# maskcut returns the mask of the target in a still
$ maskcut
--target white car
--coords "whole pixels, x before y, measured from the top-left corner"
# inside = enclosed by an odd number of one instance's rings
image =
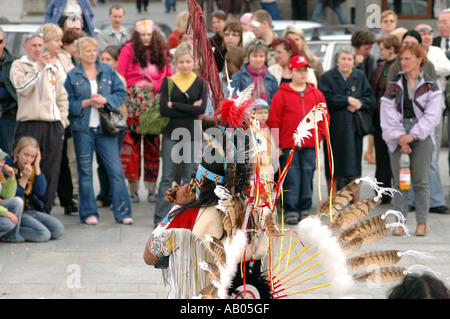
[[[6,47],[11,54],[16,57],[20,57],[26,54],[25,50],[23,49],[23,45],[28,34],[35,32],[43,25],[41,24],[16,24],[12,23],[10,24],[0,24],[5,34],[6,38]]]
[[[6,23],[4,24],[0,24],[6,35],[6,47],[11,54],[16,57],[20,57],[26,54],[25,50],[23,49],[23,45],[25,41],[26,36],[31,33],[36,32],[43,24],[32,24],[10,23]],[[165,24],[157,24],[156,26],[161,32],[163,39],[167,38],[171,31],[170,27]],[[98,33],[101,29],[96,28],[94,33]],[[105,25],[101,26],[105,28]]]
[[[275,33],[279,36],[281,36],[283,32],[288,26],[293,25],[299,26],[305,33],[306,40],[307,39],[311,39],[312,36],[315,29],[322,27],[322,24],[316,22],[300,20],[273,20],[272,23],[272,28]]]
[[[321,60],[324,71],[328,71],[335,66],[335,56],[339,49],[346,46],[351,46],[351,42],[350,39],[346,40],[342,39],[340,40],[318,41],[309,41],[307,42],[309,50]]]

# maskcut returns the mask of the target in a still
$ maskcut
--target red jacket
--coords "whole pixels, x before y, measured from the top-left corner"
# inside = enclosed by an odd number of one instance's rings
[[[300,93],[292,89],[288,83],[283,83],[278,90],[272,99],[268,122],[270,129],[279,128],[279,134],[278,140],[280,149],[292,148],[294,145],[294,133],[302,119],[306,116],[313,107],[322,102],[326,105],[326,101],[323,95],[313,84],[309,83],[303,97]],[[319,132],[319,142],[327,136],[327,130],[325,121],[318,122]],[[303,147],[311,148],[315,148],[315,137],[314,132],[311,132],[312,136],[304,139]],[[277,140],[276,131],[272,130],[275,140]],[[326,114],[329,124],[329,115],[327,109]]]

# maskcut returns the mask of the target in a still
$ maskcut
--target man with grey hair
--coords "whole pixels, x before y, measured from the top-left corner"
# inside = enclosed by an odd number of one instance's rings
[[[16,118],[17,108],[17,94],[15,89],[11,82],[10,77],[11,66],[15,58],[9,52],[5,46],[6,44],[6,34],[0,26],[0,149],[4,150],[6,153],[11,154],[11,145],[13,134],[17,124]]]
[[[439,15],[437,24],[438,26],[439,36],[435,37],[433,40],[432,45],[435,46],[439,47],[445,51],[448,51],[450,48],[450,8],[442,11],[443,12]]]

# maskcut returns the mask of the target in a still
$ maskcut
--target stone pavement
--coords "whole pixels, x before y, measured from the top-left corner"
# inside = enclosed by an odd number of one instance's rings
[[[0,299],[37,298],[54,299],[148,299],[165,299],[166,295],[160,271],[146,265],[143,261],[142,256],[146,242],[153,229],[153,215],[155,205],[146,201],[146,191],[141,184],[140,192],[141,202],[133,205],[134,225],[130,226],[116,223],[109,208],[100,208],[100,220],[98,226],[90,226],[80,223],[77,217],[64,215],[62,208],[57,205],[51,214],[60,219],[65,226],[65,233],[60,239],[42,243],[27,243],[14,244],[0,243]],[[438,277],[449,284],[450,246],[450,215],[429,214],[429,235],[423,238],[414,236],[415,222],[414,214],[410,213],[406,224],[412,231],[412,237],[399,237],[389,236],[380,242],[371,245],[371,249],[396,249],[403,251],[411,249],[430,253],[436,258],[427,260],[418,260],[412,257],[405,257],[398,265],[409,267],[415,264],[425,265],[440,273]],[[386,297],[386,292],[392,284],[384,284],[372,287],[365,284],[358,284],[344,296],[336,296],[330,288],[324,288],[293,296],[292,298],[325,299],[342,297],[368,299],[381,299]],[[448,167],[446,163],[447,149],[443,148],[440,155],[442,179],[447,200],[449,188]],[[363,175],[374,175],[374,165],[363,163]],[[315,184],[315,196],[312,212],[319,206],[317,178]],[[362,186],[361,199],[374,195],[368,187]],[[384,212],[392,207],[388,204],[379,206],[375,209],[374,213]],[[291,256],[295,256],[301,248],[297,245]],[[284,247],[289,244],[289,236],[285,236]],[[325,181],[321,182],[321,191],[325,192]],[[320,279],[317,284],[326,283]],[[300,289],[312,286],[299,286]],[[96,180],[94,186],[98,189]]]
[[[66,232],[60,239],[42,243],[0,244],[0,299],[161,299],[167,298],[160,271],[146,265],[142,258],[145,245],[153,229],[153,217],[155,205],[146,201],[146,191],[141,184],[140,191],[141,203],[133,205],[134,225],[129,226],[116,223],[109,208],[99,209],[100,219],[98,226],[82,225],[76,216],[66,216],[58,204],[51,213],[63,222]],[[421,238],[414,236],[415,222],[414,214],[410,213],[407,223],[412,233],[412,237],[399,237],[389,236],[380,242],[370,245],[374,249],[398,249],[402,251],[412,249],[431,253],[435,258],[427,260],[419,260],[405,256],[399,264],[406,267],[416,264],[425,265],[440,273],[439,278],[449,285],[450,243],[450,215],[429,214],[429,236]],[[335,298],[384,299],[391,284],[383,284],[376,286],[358,284],[344,296],[336,296],[330,288],[324,288],[293,296],[292,298],[322,299]],[[1,0],[0,11],[12,21],[19,21],[21,10],[17,4],[20,0]],[[447,159],[448,149],[442,148],[440,156],[441,176],[447,203],[450,185]],[[161,2],[150,2],[150,18],[165,20],[174,22],[176,13],[165,14]],[[107,9],[112,1],[94,7],[96,17],[102,17],[107,21]],[[363,162],[363,176],[374,176],[375,166]],[[314,201],[312,211],[316,210],[319,204],[318,194],[319,186],[316,173]],[[367,186],[362,187],[361,198],[373,197],[373,193]],[[122,2],[128,13],[136,13],[134,3]],[[393,207],[389,204],[376,207],[374,213],[383,212]],[[320,185],[323,195],[327,191],[322,168]],[[24,22],[36,22],[40,19],[35,16],[24,17]],[[182,10],[184,3],[179,1],[176,10]],[[284,247],[289,244],[288,236],[284,241]],[[94,188],[98,189],[98,184],[96,179]],[[297,246],[292,255],[298,251]],[[307,288],[300,285],[298,289]],[[319,280],[318,284],[326,282]]]

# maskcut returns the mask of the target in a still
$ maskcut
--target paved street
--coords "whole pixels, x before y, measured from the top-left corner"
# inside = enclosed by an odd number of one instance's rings
[[[141,204],[133,204],[134,225],[130,226],[116,223],[109,208],[99,209],[100,219],[98,226],[88,226],[79,222],[78,217],[64,215],[62,208],[57,205],[51,213],[65,225],[65,233],[60,239],[42,243],[0,244],[0,299],[37,298],[50,299],[54,298],[75,299],[83,298],[90,299],[165,299],[166,295],[160,271],[144,264],[142,256],[146,242],[153,229],[153,217],[155,205],[146,201],[146,191],[141,184],[140,191]],[[398,249],[402,251],[411,249],[431,253],[435,258],[427,260],[418,260],[412,257],[404,257],[399,264],[406,267],[416,264],[425,265],[440,273],[439,277],[449,285],[450,269],[450,215],[430,214],[428,223],[429,233],[427,237],[414,237],[415,223],[414,213],[410,213],[407,224],[412,233],[411,237],[399,237],[389,236],[380,242],[370,245],[374,249]],[[386,292],[391,285],[370,286],[365,284],[357,284],[353,289],[343,296],[334,295],[331,288],[324,288],[293,296],[292,298],[342,298],[381,299],[386,297]],[[0,4],[0,12],[12,21],[20,21],[21,10],[17,0],[2,0]],[[176,13],[166,14],[161,2],[151,2],[149,7],[150,17],[158,21],[174,24]],[[449,203],[449,172],[447,160],[448,148],[442,148],[440,155],[440,164],[442,181],[447,202]],[[96,17],[107,21],[109,2],[105,5],[99,4],[94,7]],[[375,166],[363,162],[363,176],[373,176]],[[316,174],[313,212],[319,206],[318,190],[319,184]],[[373,192],[366,186],[362,187],[361,198],[373,197]],[[128,14],[136,14],[134,3],[124,2]],[[383,212],[393,207],[389,204],[376,207],[374,213]],[[320,187],[324,196],[326,191],[323,168]],[[42,21],[37,16],[25,17],[23,21],[32,22]],[[176,10],[181,11],[186,3],[178,1]],[[289,243],[289,237],[284,240],[285,248]],[[126,19],[131,22],[134,18],[128,15]],[[299,252],[300,246],[291,254]],[[319,278],[318,283],[326,283]],[[301,285],[297,290],[307,287]]]

